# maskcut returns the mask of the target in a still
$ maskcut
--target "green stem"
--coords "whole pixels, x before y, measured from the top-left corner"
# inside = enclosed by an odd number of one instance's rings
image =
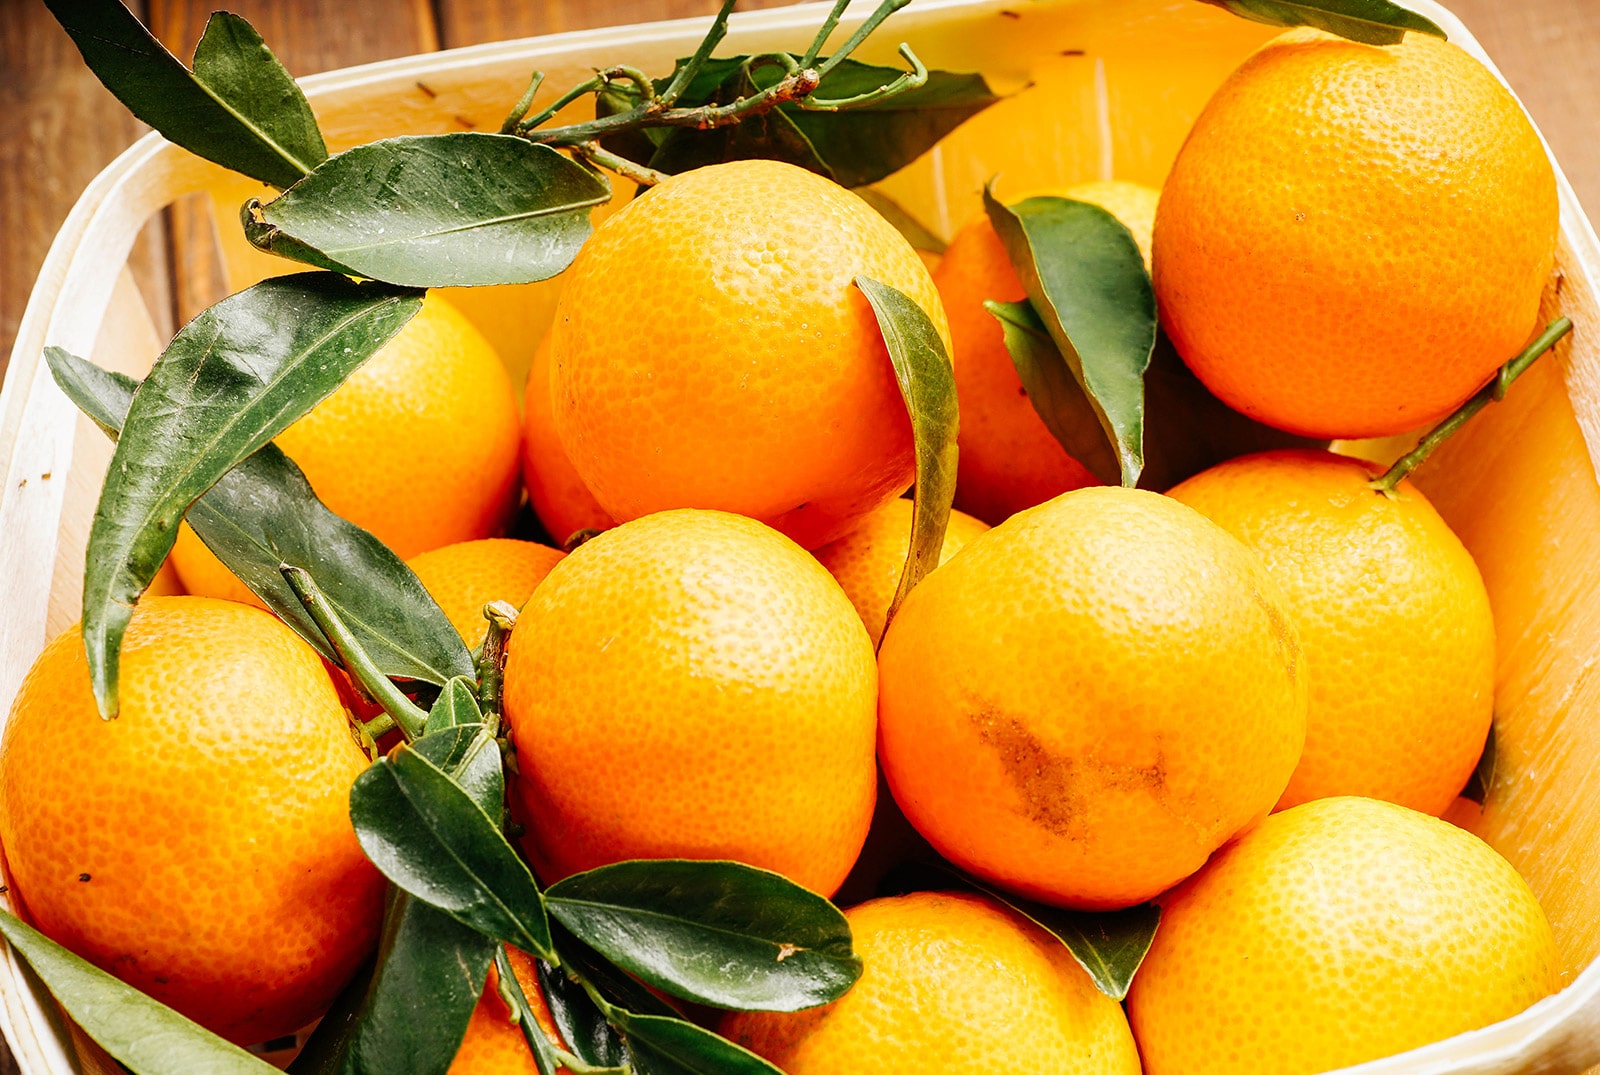
[[[658,103],[663,107],[669,107],[675,103],[699,72],[715,48],[726,35],[728,20],[737,0],[724,0],[710,28],[692,56],[675,74],[658,99]]]
[[[605,149],[597,141],[579,143],[571,147],[572,151],[593,164],[607,169],[641,186],[653,186],[669,178],[667,174],[637,163]]]
[[[891,15],[908,5],[912,0],[886,0],[863,22],[845,43],[824,62],[819,70],[819,74],[824,76],[845,59],[857,48]]]
[[[498,991],[518,1024],[530,1049],[541,1061],[541,1071],[553,1065],[564,1068],[573,1075],[631,1075],[632,1067],[626,1065],[618,1067],[592,1065],[566,1050],[553,1045],[544,1035],[529,1004],[503,946],[497,946],[495,958]]]
[[[1413,450],[1401,457],[1380,477],[1369,483],[1371,487],[1388,496],[1394,496],[1396,487],[1440,445],[1487,405],[1503,398],[1510,385],[1574,327],[1567,317],[1560,317],[1551,322],[1541,334],[1518,355],[1499,369],[1496,375],[1473,396],[1426,434]]]
[[[308,571],[285,563],[280,566],[280,572],[335,651],[344,667],[393,720],[407,740],[413,740],[423,733],[426,716],[376,665],[319,590]]]
[[[603,89],[608,82],[603,72],[597,72],[594,76],[571,88],[534,116],[521,121],[516,126],[516,133],[523,133],[538,127],[552,118],[563,108],[589,93]]]
[[[511,633],[515,626],[518,614],[516,609],[505,601],[494,601],[485,605],[483,613],[488,622],[487,632],[478,658],[479,700],[486,720],[494,729],[498,729],[503,693],[504,665]]]
[[[928,70],[907,44],[903,43],[899,47],[898,52],[911,66],[911,70],[878,88],[845,98],[833,99],[819,99],[813,95],[799,100],[800,107],[807,110],[824,111],[840,111],[873,103],[922,86],[926,83],[929,75]]]
[[[502,124],[500,130],[500,134],[513,134],[530,109],[544,78],[543,71],[534,70],[529,85],[524,93]]]
[[[812,43],[800,62],[800,67],[809,67],[813,66],[828,38],[836,26],[843,12],[849,5],[852,0],[837,0],[821,26]]]

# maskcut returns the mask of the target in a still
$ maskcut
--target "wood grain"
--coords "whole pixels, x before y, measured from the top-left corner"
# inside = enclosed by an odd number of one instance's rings
[[[38,0],[0,0],[0,375],[4,371],[27,297],[53,238],[80,192],[106,164],[145,131],[84,66],[74,46]],[[158,219],[136,245],[131,260],[141,287],[152,305],[161,311],[161,328],[172,331],[166,280],[164,235]]]

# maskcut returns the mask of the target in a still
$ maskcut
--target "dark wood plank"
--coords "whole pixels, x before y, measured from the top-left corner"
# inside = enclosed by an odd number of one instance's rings
[[[1600,98],[1600,4],[1589,0],[1445,0],[1483,45],[1519,96],[1546,138],[1591,219],[1600,218],[1600,139],[1596,138],[1595,104]]]
[[[720,5],[716,0],[508,0],[437,0],[441,45],[446,48],[595,27],[714,14]],[[741,0],[738,10],[783,6],[800,0]]]
[[[0,0],[0,377],[4,371],[28,295],[55,234],[85,185],[144,130],[86,69],[74,46],[38,0]],[[170,329],[170,304],[161,224],[158,219],[137,242],[131,261],[142,288],[156,310],[158,327]]]
[[[440,44],[430,0],[393,0],[382,7],[331,0],[230,0],[227,9],[248,19],[293,75],[298,76],[437,49]],[[215,238],[215,225],[203,196],[194,196],[170,208],[165,216],[170,234],[170,272],[178,323],[186,322],[229,292]],[[167,48],[185,59],[191,56],[211,12],[220,6],[212,0],[148,0],[148,25]]]

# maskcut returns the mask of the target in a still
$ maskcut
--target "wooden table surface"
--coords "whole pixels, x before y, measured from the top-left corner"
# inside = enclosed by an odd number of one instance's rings
[[[57,228],[88,181],[143,130],[96,81],[39,0],[0,0],[0,373],[3,369],[32,283]],[[429,50],[594,26],[705,14],[715,9],[717,0],[229,0],[226,6],[250,19],[295,76]],[[1539,124],[1591,217],[1600,219],[1600,120],[1592,110],[1600,94],[1600,0],[1447,0],[1492,55]],[[176,208],[149,226],[134,253],[135,266],[146,285],[164,288],[170,297],[168,330],[207,305],[210,286],[205,273],[175,256],[194,223]],[[137,0],[132,3],[168,48],[188,58],[211,10],[222,5],[211,0]],[[775,6],[790,0],[742,0],[741,8]],[[0,1075],[16,1071],[0,1042]]]

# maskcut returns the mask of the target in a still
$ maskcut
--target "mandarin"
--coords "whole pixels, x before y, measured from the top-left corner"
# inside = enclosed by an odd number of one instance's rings
[[[1198,869],[1214,850],[1268,813],[1290,779],[1304,741],[1307,697],[1297,634],[1280,592],[1257,555],[1199,513],[1157,493],[1097,486],[1064,494],[981,534],[913,591],[888,627],[880,652],[880,761],[903,813],[937,850],[962,868],[1028,898],[1087,909],[1118,908],[1149,899]]]
[[[890,607],[906,562],[912,534],[913,502],[899,497],[868,515],[854,531],[814,551],[817,560],[834,576],[860,616],[875,645],[881,640]],[[973,538],[989,529],[986,523],[960,512],[951,512],[938,562],[943,564]]]
[[[1217,855],[1196,877],[1162,899],[1162,921],[1127,1001],[1147,1075],[1313,1075],[1401,1052],[1493,1023],[1522,1011],[1559,987],[1558,960],[1550,927],[1533,893],[1510,865],[1477,837],[1435,818],[1373,799],[1323,799],[1278,813]]]
[[[854,281],[858,274],[897,288],[918,303],[947,340],[945,317],[930,275],[912,246],[863,200],[831,181],[791,165],[769,160],[744,160],[686,171],[655,186],[599,226],[568,269],[552,332],[554,426],[561,443],[599,504],[618,521],[679,507],[720,509],[758,518],[811,549],[848,532],[862,516],[906,490],[914,476],[911,426],[877,321]]]
[[[350,786],[367,765],[320,657],[288,627],[259,609],[204,597],[145,598],[136,608],[122,647],[119,716],[102,721],[92,695],[82,635],[75,626],[46,646],[15,699],[0,747],[0,833],[16,892],[39,928],[61,944],[202,1025],[242,1045],[288,1034],[320,1015],[372,950],[382,917],[385,883],[356,842],[348,811]]]
[[[1062,944],[1023,916],[993,900],[973,894],[925,892],[870,901],[845,912],[864,971],[848,995],[824,1007],[795,1013],[732,1013],[723,1019],[719,1031],[794,1075],[890,1075],[913,1072],[977,1075],[1000,1071],[1048,1072],[1052,1075],[1139,1075],[1139,1058],[1121,1006],[1100,992]]]
[[[509,647],[503,698],[521,773],[516,785],[528,822],[527,851],[545,881],[628,858],[732,859],[779,872],[824,896],[837,890],[861,850],[874,805],[877,678],[870,638],[845,594],[815,559],[782,535],[755,520],[722,512],[680,508],[624,523],[584,543],[553,569],[523,609]]]
[[[504,538],[488,538],[446,546],[415,556],[407,563],[471,649],[482,644],[488,629],[483,607],[491,601],[504,600],[519,609],[564,555],[563,551],[527,541]]]
[[[1299,631],[1310,696],[1305,750],[1278,808],[1329,796],[1356,795],[1384,799],[1436,816],[1452,804],[1480,756],[1494,711],[1495,633],[1487,591],[1471,555],[1419,490],[1403,481],[1391,498],[1369,487],[1379,469],[1365,462],[1316,451],[1283,451],[1241,457],[1206,471],[1172,489],[1169,495],[1198,510],[1258,552],[1281,589]]]
[[[1254,53],[1217,91],[1196,121],[1163,188],[1154,231],[1154,282],[1164,326],[1189,366],[1216,395],[1245,414],[1292,432],[1321,437],[1366,437],[1400,433],[1433,422],[1472,394],[1529,339],[1552,265],[1559,217],[1554,172],[1538,135],[1509,91],[1481,64],[1457,45],[1416,32],[1391,47],[1363,44],[1300,28],[1279,36]]]
[[[491,962],[483,992],[474,1010],[464,1038],[446,1075],[542,1075],[521,1027],[499,991],[497,967]],[[534,1016],[540,1032],[557,1048],[564,1047],[540,985],[534,958],[509,946],[505,951],[519,986]],[[552,1075],[566,1075],[568,1069],[561,1067]]]
[[[418,314],[332,394],[280,434],[275,442],[303,469],[319,498],[333,511],[371,532],[403,558],[452,543],[498,535],[507,525],[518,504],[521,432],[515,392],[496,352],[471,323],[436,292],[429,292]],[[188,592],[260,604],[185,524],[180,530],[172,559]]]
[[[572,463],[555,432],[551,391],[550,336],[547,332],[534,353],[525,391],[523,458],[523,478],[533,510],[553,541],[564,543],[579,531],[587,529],[604,530],[615,523],[600,506]]]

